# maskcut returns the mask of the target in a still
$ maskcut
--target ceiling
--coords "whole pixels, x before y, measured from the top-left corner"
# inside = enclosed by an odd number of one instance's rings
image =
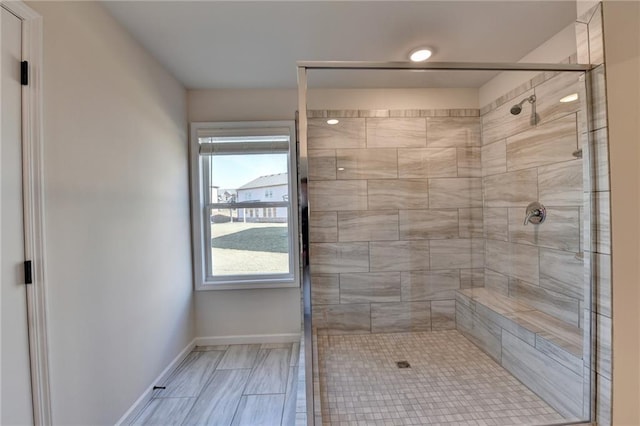
[[[189,89],[274,88],[296,88],[296,61],[304,60],[323,61],[405,61],[410,50],[421,45],[429,45],[436,49],[431,61],[446,62],[515,62],[575,20],[576,14],[576,1],[454,1],[395,1],[103,1],[104,6],[149,52]],[[490,72],[394,72],[372,71],[358,72],[318,71],[310,74],[310,87],[479,87],[495,74]]]

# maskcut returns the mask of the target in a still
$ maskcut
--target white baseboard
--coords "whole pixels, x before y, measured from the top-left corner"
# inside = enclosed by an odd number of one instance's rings
[[[160,374],[144,392],[118,421],[115,426],[121,426],[131,424],[148,403],[151,399],[153,395],[153,386],[157,385],[165,381],[174,371],[193,349],[196,345],[197,338],[194,338],[171,362]]]
[[[227,336],[205,337],[199,337],[195,339],[197,346],[223,345],[234,344],[249,344],[272,343],[292,343],[300,341],[300,333],[290,333],[286,334],[272,334],[250,335],[237,335]]]

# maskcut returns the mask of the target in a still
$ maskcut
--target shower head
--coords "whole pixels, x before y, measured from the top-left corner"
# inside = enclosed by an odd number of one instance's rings
[[[536,95],[532,95],[527,98],[523,99],[522,101],[517,104],[516,104],[511,107],[510,111],[512,115],[516,115],[520,114],[522,110],[522,105],[526,102],[530,102],[528,103],[533,104],[536,100]]]

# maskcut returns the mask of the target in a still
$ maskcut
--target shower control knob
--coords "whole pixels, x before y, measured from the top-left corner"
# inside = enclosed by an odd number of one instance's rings
[[[526,209],[526,213],[524,221],[524,225],[527,225],[529,223],[536,224],[540,224],[545,221],[546,215],[546,209],[541,203],[537,202],[533,202],[528,205]]]

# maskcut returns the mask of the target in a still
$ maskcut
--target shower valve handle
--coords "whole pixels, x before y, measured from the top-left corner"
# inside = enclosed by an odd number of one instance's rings
[[[532,202],[527,206],[526,211],[526,215],[524,221],[524,225],[527,225],[528,223],[537,224],[544,222],[546,215],[546,209],[541,203],[537,202]]]

